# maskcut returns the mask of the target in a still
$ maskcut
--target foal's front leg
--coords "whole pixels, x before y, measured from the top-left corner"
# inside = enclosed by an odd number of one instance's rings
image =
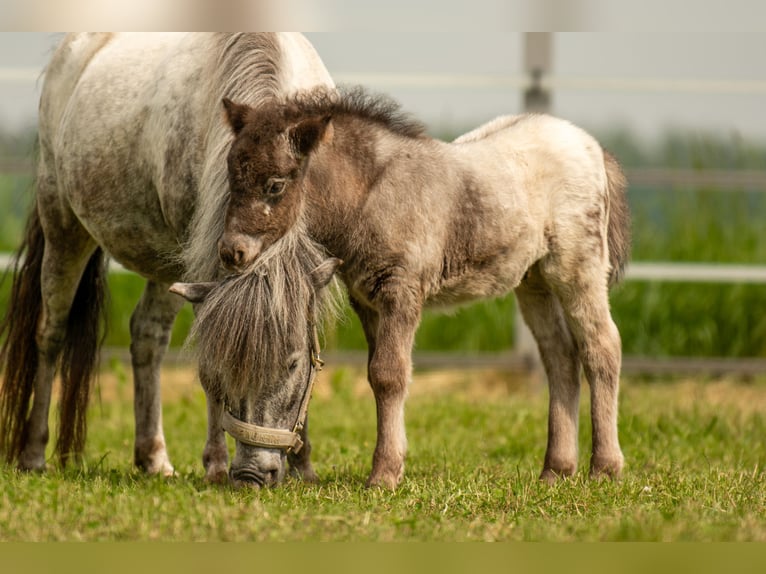
[[[378,313],[375,346],[370,357],[368,373],[371,386],[376,400],[377,418],[377,442],[373,458],[372,470],[367,482],[367,486],[381,486],[394,489],[400,482],[404,472],[404,462],[407,446],[404,415],[404,405],[411,376],[412,367],[411,356],[414,335],[420,319],[420,308],[394,306]]]

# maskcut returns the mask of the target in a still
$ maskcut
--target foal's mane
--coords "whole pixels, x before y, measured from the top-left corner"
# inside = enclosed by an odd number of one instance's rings
[[[361,86],[342,86],[337,89],[329,89],[322,86],[294,93],[283,102],[286,121],[293,122],[308,116],[328,116],[337,117],[348,116],[362,119],[379,125],[398,135],[410,138],[420,138],[426,136],[426,128],[424,124],[402,109],[400,104],[385,94],[372,93]]]
[[[198,187],[197,205],[190,227],[190,233],[183,250],[182,263],[186,270],[185,279],[189,281],[203,281],[215,279],[218,269],[217,241],[223,230],[228,187],[226,158],[232,137],[231,131],[224,120],[221,102],[224,97],[254,106],[263,101],[272,100],[281,96],[280,74],[281,54],[277,36],[272,33],[214,33],[210,40],[210,57],[206,66],[199,71],[206,79],[204,112],[207,117],[199,119],[210,123],[205,129],[205,155]]]
[[[213,389],[220,397],[243,397],[250,386],[269,380],[283,371],[294,349],[290,334],[297,330],[306,335],[311,323],[321,327],[324,321],[337,315],[340,292],[334,279],[330,287],[317,292],[311,274],[327,257],[324,249],[309,238],[302,225],[298,224],[263,253],[252,267],[242,274],[228,277],[215,287],[195,310],[196,318],[188,339],[197,343],[194,348],[201,372],[210,376]]]

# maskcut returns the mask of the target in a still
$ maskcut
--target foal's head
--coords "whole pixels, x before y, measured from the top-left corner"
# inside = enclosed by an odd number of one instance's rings
[[[235,136],[228,157],[228,171],[230,194],[226,215],[224,232],[219,241],[219,255],[224,265],[231,270],[243,271],[264,251],[291,228],[300,217],[302,209],[302,182],[309,156],[328,131],[330,115],[318,115],[297,119],[295,108],[281,103],[266,103],[256,109],[224,99],[223,103],[227,121]]]

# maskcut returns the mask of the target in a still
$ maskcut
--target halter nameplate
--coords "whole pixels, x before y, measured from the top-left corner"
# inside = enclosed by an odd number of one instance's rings
[[[226,410],[224,410],[222,421],[222,428],[238,441],[251,446],[282,449],[295,453],[299,452],[303,446],[303,442],[297,432],[281,429],[262,427],[251,423],[247,423],[237,419]]]

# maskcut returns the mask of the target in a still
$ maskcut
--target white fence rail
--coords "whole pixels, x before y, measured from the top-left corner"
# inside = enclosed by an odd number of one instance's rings
[[[760,265],[747,265],[695,263],[659,262],[632,262],[627,267],[625,276],[627,280],[645,281],[715,283],[735,283],[766,284],[766,266]],[[13,254],[7,253],[0,253],[0,273],[12,269]],[[109,267],[111,273],[131,273],[115,261],[111,260]]]

